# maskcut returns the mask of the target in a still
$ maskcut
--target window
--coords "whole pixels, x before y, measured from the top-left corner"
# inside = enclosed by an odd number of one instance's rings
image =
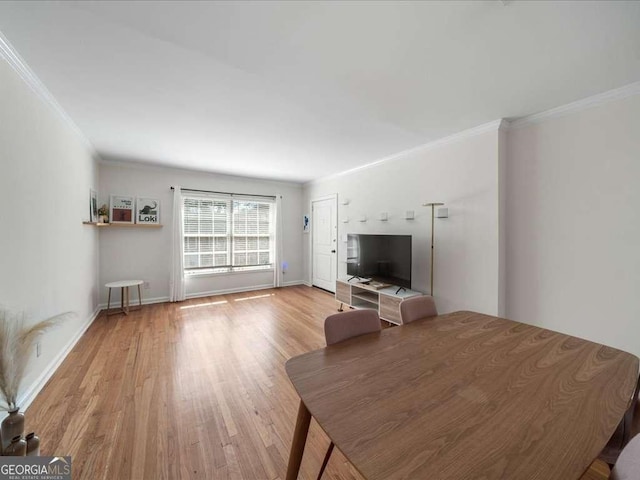
[[[183,210],[184,226],[184,268],[187,273],[216,272],[225,272],[271,268],[274,254],[274,230],[273,225],[274,203],[268,200],[236,199],[232,197],[189,196],[184,198]]]

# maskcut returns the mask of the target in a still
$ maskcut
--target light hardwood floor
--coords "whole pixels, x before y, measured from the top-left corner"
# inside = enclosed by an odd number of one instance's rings
[[[323,323],[325,317],[336,311],[337,305],[332,295],[306,285],[189,300],[181,303],[149,305],[130,314],[106,317],[103,312],[86,333],[27,411],[27,431],[35,430],[42,438],[42,455],[72,455],[74,479],[273,479],[284,478],[299,399],[284,371],[284,362],[291,357],[324,346]],[[313,420],[299,478],[315,479],[330,440]],[[359,475],[336,448],[322,479],[361,479]]]

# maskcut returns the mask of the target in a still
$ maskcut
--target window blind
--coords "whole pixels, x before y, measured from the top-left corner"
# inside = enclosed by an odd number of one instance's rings
[[[184,269],[194,271],[201,270],[226,271],[270,268],[273,262],[274,248],[274,202],[250,199],[235,199],[231,197],[191,196],[184,198]]]

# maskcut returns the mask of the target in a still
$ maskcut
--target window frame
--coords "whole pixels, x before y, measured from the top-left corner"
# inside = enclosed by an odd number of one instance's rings
[[[276,243],[275,226],[275,213],[276,203],[274,197],[264,197],[235,194],[212,194],[191,193],[183,195],[183,247],[182,251],[183,259],[183,271],[185,276],[218,275],[241,274],[274,271]],[[226,233],[216,233],[215,220],[215,214],[212,212],[212,224],[211,233],[187,233],[186,214],[187,203],[189,200],[225,203],[227,208],[226,215]],[[227,263],[222,265],[187,267],[186,257],[190,255],[197,256],[222,254],[215,247],[215,238],[225,238],[227,245],[226,251]],[[255,214],[256,228],[256,234],[249,233],[245,226],[245,233],[235,233],[237,204],[242,203],[255,204],[257,210]],[[269,262],[265,264],[235,265],[236,254],[247,256],[252,253],[256,253],[258,261],[261,253],[267,253]],[[195,252],[187,252],[187,238],[212,238],[212,251],[201,252],[199,241]],[[268,205],[268,233],[260,233],[260,204]],[[256,238],[256,249],[237,250],[237,243],[235,239],[243,236],[248,244],[249,238]],[[268,249],[260,248],[260,238],[268,238]],[[251,217],[245,217],[245,222],[249,221]],[[201,204],[197,206],[200,212]]]

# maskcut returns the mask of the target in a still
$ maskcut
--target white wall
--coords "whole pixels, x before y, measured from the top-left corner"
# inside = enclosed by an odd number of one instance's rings
[[[640,355],[640,94],[512,130],[508,134],[507,201],[507,315],[511,318],[607,344]]]
[[[429,258],[431,227],[431,209],[421,205],[428,202],[444,202],[449,209],[449,219],[436,219],[435,231],[436,239],[434,294],[439,312],[468,309],[495,315],[499,310],[499,250],[498,131],[497,126],[481,134],[461,134],[457,140],[411,152],[394,159],[323,181],[307,184],[304,193],[306,213],[310,212],[310,200],[336,192],[339,198],[338,217],[338,276],[346,274],[346,248],[341,238],[348,233],[412,234],[413,238],[413,251],[412,288],[424,292],[429,292]],[[305,234],[305,278],[310,281],[309,261],[311,234]],[[406,210],[414,210],[417,217],[413,221],[403,219]],[[386,223],[377,220],[379,212],[388,212],[389,219]],[[369,220],[364,224],[355,220],[361,215],[366,215]],[[351,202],[346,206],[340,204],[344,197]],[[346,215],[350,218],[349,224],[341,222]]]
[[[97,187],[96,168],[91,149],[59,114],[27,85],[11,66],[0,55],[0,226],[0,304],[26,312],[31,323],[65,311],[73,311],[77,315],[60,327],[42,336],[42,354],[37,358],[34,352],[22,389],[21,406],[26,407],[43,379],[65,352],[70,343],[80,334],[92,319],[97,305],[97,278],[98,238],[96,228],[81,224],[89,215],[89,190]]]
[[[149,282],[149,290],[143,291],[143,297],[148,301],[167,301],[169,294],[169,277],[171,254],[172,192],[169,186],[180,186],[184,188],[267,195],[282,195],[283,221],[283,260],[288,263],[288,268],[283,277],[284,285],[300,283],[303,278],[302,251],[302,188],[300,184],[270,181],[135,164],[113,163],[101,163],[99,167],[100,175],[99,204],[108,203],[110,194],[153,197],[160,199],[162,229],[114,228],[104,228],[100,230],[100,296],[102,305],[107,303],[107,291],[103,287],[105,283],[117,280],[139,278]],[[186,284],[187,296],[195,296],[268,287],[273,285],[273,272],[244,272],[225,275],[208,275],[188,279]],[[119,292],[114,291],[115,299],[119,299]]]

